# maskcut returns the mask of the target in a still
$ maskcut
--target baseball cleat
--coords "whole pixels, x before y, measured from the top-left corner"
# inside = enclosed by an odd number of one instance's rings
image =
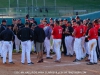
[[[94,63],[90,62],[88,62],[87,65],[94,65]]]

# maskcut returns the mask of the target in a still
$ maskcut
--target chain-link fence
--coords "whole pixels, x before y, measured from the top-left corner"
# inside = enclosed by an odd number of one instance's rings
[[[29,14],[30,17],[51,17],[66,16],[71,16],[76,15],[85,14],[90,12],[99,11],[99,9],[91,9],[93,8],[89,9],[84,9],[86,8],[82,9],[84,8],[78,9],[77,9],[74,7],[66,7],[68,6],[64,7],[58,7],[52,6],[50,7],[21,7],[17,8],[19,7],[9,8],[0,8],[0,16],[3,16],[1,17],[6,16],[21,17],[25,17],[26,14]]]
[[[81,5],[66,5],[69,3],[64,3],[67,1],[65,0],[8,0],[4,1],[6,0],[1,0],[1,3],[3,3],[5,6],[5,8],[0,8],[0,16],[3,17],[7,16],[10,17],[8,16],[17,17],[25,17],[28,13],[30,17],[54,17],[65,16],[63,17],[68,16],[79,15],[88,13],[96,11],[100,11],[100,6],[98,5],[89,5],[91,4],[83,5],[85,4]],[[1,7],[3,7],[2,4],[1,5]],[[85,0],[88,1],[90,0]]]

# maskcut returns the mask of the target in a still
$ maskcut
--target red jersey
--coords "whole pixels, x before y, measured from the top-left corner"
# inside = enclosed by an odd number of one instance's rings
[[[73,29],[77,28],[77,26],[73,26]]]
[[[82,27],[83,33],[83,37],[85,35],[88,28],[86,25],[81,25]]]
[[[89,38],[88,37],[89,40],[93,39],[97,39],[98,37],[98,32],[96,28],[94,27],[90,29],[88,34]]]
[[[44,28],[44,24],[40,24],[39,26],[40,28]]]
[[[83,35],[83,30],[82,26],[77,26],[79,27],[76,27],[74,31],[75,31],[75,38],[81,38]]]
[[[62,34],[63,28],[60,26],[55,26],[53,29],[53,30],[52,34],[54,39],[61,39],[62,38]]]
[[[99,25],[98,24],[96,25],[93,26],[98,30],[99,29]]]

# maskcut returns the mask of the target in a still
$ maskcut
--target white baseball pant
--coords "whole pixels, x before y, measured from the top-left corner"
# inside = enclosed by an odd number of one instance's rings
[[[53,42],[54,47],[53,47],[55,51],[57,57],[56,60],[60,60],[61,58],[61,53],[60,49],[61,45],[61,39],[54,39]]]
[[[97,58],[96,49],[97,43],[96,39],[89,40],[89,41],[88,45],[89,44],[90,56],[90,62],[95,63],[97,63]]]
[[[35,52],[36,50],[35,45],[33,40],[32,42],[31,40],[31,52],[33,48],[34,50]]]
[[[31,61],[30,57],[31,45],[31,41],[29,40],[27,41],[21,42],[22,49],[21,62],[21,63],[25,63],[25,53],[27,58],[27,63],[30,63]]]
[[[74,45],[74,50],[76,55],[76,59],[81,60],[81,52],[82,48],[81,43],[81,38],[75,38]]]
[[[2,58],[3,56],[3,50],[2,52],[3,41],[0,41],[0,52]]]
[[[81,41],[82,39],[81,43],[82,47],[81,54],[81,58],[84,58],[86,55],[85,44],[85,37],[83,37],[85,36],[81,37]]]
[[[20,42],[22,42],[18,39],[16,35],[15,36],[15,42],[16,52],[19,52]]]
[[[47,53],[46,57],[50,57],[50,38],[49,40],[46,36],[44,43],[45,50]]]
[[[67,50],[66,56],[67,55],[73,55],[73,43],[72,45],[73,41],[73,37],[71,36],[66,36],[65,39],[65,43]]]
[[[5,63],[6,62],[7,52],[9,53],[9,62],[12,62],[12,42],[10,41],[3,41],[3,47],[2,45],[3,55],[3,63]]]

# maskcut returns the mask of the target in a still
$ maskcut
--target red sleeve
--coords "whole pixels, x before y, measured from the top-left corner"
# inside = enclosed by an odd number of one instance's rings
[[[55,26],[52,31],[52,35],[54,35],[55,31]]]

